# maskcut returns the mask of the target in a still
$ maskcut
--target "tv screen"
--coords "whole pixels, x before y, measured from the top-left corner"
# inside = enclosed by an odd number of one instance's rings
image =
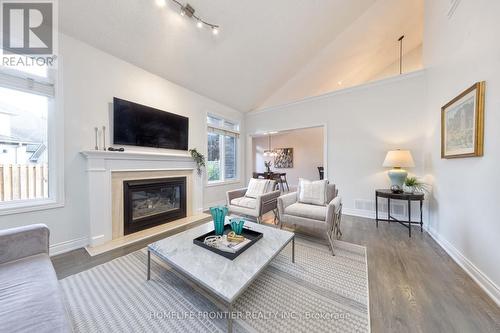
[[[125,145],[160,148],[180,150],[188,150],[188,137],[189,119],[185,117],[142,105],[121,99],[115,97],[113,103],[113,143],[116,145]]]

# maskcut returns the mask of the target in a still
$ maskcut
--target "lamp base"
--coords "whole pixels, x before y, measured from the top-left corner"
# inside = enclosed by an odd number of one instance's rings
[[[393,169],[388,172],[388,175],[391,182],[391,186],[397,185],[401,188],[402,188],[406,179],[408,175],[408,171],[401,169]]]

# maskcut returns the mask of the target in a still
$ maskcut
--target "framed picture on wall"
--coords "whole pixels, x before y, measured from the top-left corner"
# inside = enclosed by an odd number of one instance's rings
[[[484,136],[484,105],[485,81],[476,83],[471,87],[463,92],[443,107],[441,111],[441,157],[445,159],[467,157],[478,157],[483,156]]]
[[[274,160],[274,168],[280,169],[285,168],[293,168],[293,148],[277,148],[279,149],[275,149],[275,150],[277,154]]]

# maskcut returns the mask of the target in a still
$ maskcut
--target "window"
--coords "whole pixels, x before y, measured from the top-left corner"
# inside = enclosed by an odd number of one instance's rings
[[[239,124],[214,116],[210,115],[207,117],[208,137],[207,175],[209,183],[214,183],[235,180],[238,178],[238,167],[237,163],[239,134]]]
[[[52,119],[51,113],[54,103],[54,85],[48,75],[48,70],[43,68],[37,70],[22,68],[16,70],[0,68],[0,211],[7,208],[18,207],[23,203],[45,200],[51,197],[52,190],[49,175],[53,174],[50,170],[50,149],[49,120]]]

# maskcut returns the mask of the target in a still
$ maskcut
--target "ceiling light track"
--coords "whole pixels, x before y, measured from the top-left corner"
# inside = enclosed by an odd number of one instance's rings
[[[185,5],[180,2],[177,0],[170,0],[180,8],[180,15],[183,16],[193,19],[196,21],[196,25],[198,28],[209,27],[212,31],[213,34],[216,35],[219,33],[220,27],[219,25],[208,22],[204,20],[197,15],[195,14],[195,10],[191,5],[186,3]],[[162,3],[163,7],[165,3],[165,0],[157,0],[158,4]]]

